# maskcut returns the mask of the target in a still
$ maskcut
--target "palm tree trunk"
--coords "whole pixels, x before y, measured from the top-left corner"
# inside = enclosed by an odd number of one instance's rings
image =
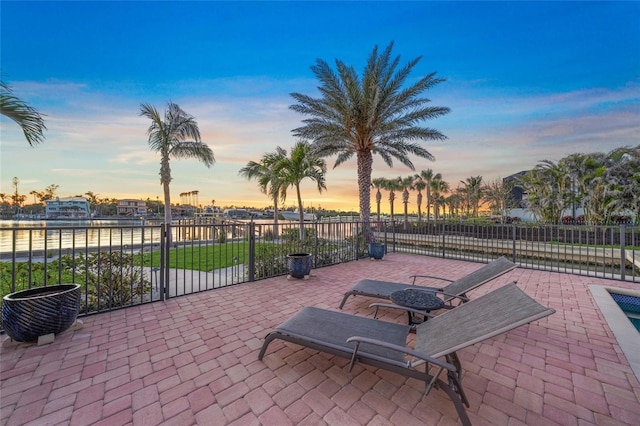
[[[274,198],[274,229],[273,227],[274,231],[273,233],[276,240],[279,238],[279,224],[278,219],[279,213],[277,197],[276,195]]]
[[[373,160],[372,153],[369,151],[358,151],[357,155],[358,179],[360,212],[363,222],[368,223],[370,219],[370,183]]]
[[[359,198],[360,216],[365,228],[365,241],[369,242],[373,242],[373,235],[370,229],[370,199],[371,177],[373,160],[373,156],[371,150],[362,150],[357,152],[357,161]]]

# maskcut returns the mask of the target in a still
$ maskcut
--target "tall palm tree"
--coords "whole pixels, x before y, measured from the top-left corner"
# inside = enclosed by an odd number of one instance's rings
[[[376,190],[376,204],[377,222],[380,222],[381,216],[381,203],[382,195],[380,189],[384,189],[386,180],[386,178],[374,178],[372,181],[372,185]]]
[[[374,153],[380,155],[386,164],[391,167],[393,158],[414,170],[409,154],[433,160],[434,156],[416,141],[447,139],[444,135],[435,129],[418,126],[421,122],[449,113],[449,108],[430,106],[429,98],[421,97],[422,93],[444,80],[432,73],[420,78],[408,87],[403,89],[408,76],[421,57],[415,58],[399,69],[400,57],[391,58],[393,41],[381,54],[375,46],[360,77],[353,68],[336,59],[336,71],[332,69],[328,63],[320,59],[310,68],[320,83],[321,98],[314,98],[298,93],[290,94],[298,102],[289,108],[309,117],[303,120],[304,125],[293,130],[294,135],[314,142],[314,148],[322,157],[337,155],[334,168],[356,155],[360,211],[361,219],[367,224],[370,219],[370,188]]]
[[[400,179],[400,185],[403,192],[403,198],[402,196],[404,211],[403,209],[404,217],[404,229],[407,230],[409,225],[408,224],[408,206],[410,195],[409,190],[413,190],[413,182],[414,178],[412,174],[412,176],[408,176]]]
[[[472,217],[478,217],[479,213],[479,206],[481,201],[483,197],[483,187],[482,176],[470,176],[464,181],[460,181],[464,187],[464,192],[467,198],[468,207],[472,210]]]
[[[401,177],[398,177],[394,179],[388,179],[385,181],[384,188],[389,191],[390,213],[390,219],[392,226],[395,226],[394,221],[394,211],[395,191],[398,191],[402,189],[401,184]]]
[[[170,165],[170,159],[194,158],[203,163],[208,167],[214,164],[215,160],[213,152],[209,146],[202,142],[198,125],[194,117],[182,110],[176,103],[168,102],[166,112],[161,116],[155,108],[149,104],[141,104],[140,115],[151,120],[151,124],[147,132],[149,145],[152,150],[161,153],[160,182],[163,187],[165,211],[165,224],[171,225],[171,208],[170,183],[172,179]],[[171,234],[169,231],[168,240],[170,246],[172,241]]]
[[[283,183],[278,175],[275,171],[275,167],[286,158],[287,152],[282,147],[277,147],[275,152],[268,153],[264,154],[259,162],[251,161],[239,171],[240,175],[248,179],[254,179],[258,181],[261,192],[267,194],[274,204],[274,237],[277,238],[279,234],[278,227],[279,203],[280,199],[284,203],[286,196],[286,191],[284,191]]]
[[[427,185],[425,181],[420,174],[416,174],[414,177],[413,187],[418,191],[416,198],[418,213],[418,222],[422,222],[422,209],[421,207],[423,199],[422,190],[426,189]]]
[[[274,164],[274,172],[277,177],[283,193],[283,197],[286,197],[286,191],[288,187],[295,187],[299,212],[300,230],[300,239],[301,245],[304,240],[305,231],[304,228],[304,211],[300,187],[301,182],[306,179],[316,182],[317,188],[320,193],[326,188],[325,179],[327,168],[325,161],[315,154],[310,144],[304,141],[299,141],[292,148],[288,157],[286,155]]]
[[[44,130],[47,129],[43,118],[44,114],[38,113],[40,112],[12,94],[12,90],[9,85],[0,80],[0,113],[11,119],[21,127],[29,145],[33,146],[44,141]]]
[[[442,175],[439,173],[434,173],[432,169],[422,170],[419,174],[421,178],[426,184],[426,196],[427,200],[426,205],[426,216],[428,221],[430,217],[430,206],[432,205],[431,186],[431,182],[435,179],[441,179]]]
[[[449,192],[449,184],[445,181],[440,177],[432,179],[431,184],[431,188],[433,200],[434,208],[434,222],[438,222],[440,206],[444,204],[445,194]]]

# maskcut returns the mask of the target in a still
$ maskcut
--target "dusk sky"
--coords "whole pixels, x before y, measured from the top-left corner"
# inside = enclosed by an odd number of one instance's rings
[[[297,142],[290,131],[300,126],[303,116],[290,110],[292,91],[318,96],[317,83],[310,69],[318,57],[333,65],[336,58],[361,70],[375,44],[384,49],[392,40],[403,65],[413,58],[422,57],[410,77],[411,82],[433,71],[447,80],[425,94],[435,106],[451,107],[449,115],[423,123],[444,133],[449,139],[422,143],[437,159],[433,162],[414,157],[415,172],[396,161],[392,169],[376,158],[372,177],[402,177],[430,168],[455,187],[469,176],[482,176],[486,182],[532,168],[543,159],[556,161],[572,153],[608,152],[617,147],[640,145],[640,2],[165,2],[17,2],[3,0],[0,4],[0,68],[3,80],[12,87],[14,94],[46,115],[46,140],[30,148],[17,125],[3,116],[0,121],[0,193],[13,194],[12,177],[18,177],[21,195],[57,183],[60,198],[93,191],[101,198],[163,198],[159,179],[160,155],[149,150],[146,132],[151,122],[139,116],[140,103],[151,103],[161,112],[171,100],[197,119],[203,140],[212,148],[217,162],[210,169],[195,160],[172,160],[172,202],[180,203],[180,192],[199,191],[199,204],[267,207],[270,203],[255,184],[237,175],[241,167],[280,146],[288,150]],[[329,157],[326,192],[319,194],[312,184],[303,189],[304,206],[358,210],[355,160],[332,169],[335,158]],[[285,205],[293,206],[296,198],[292,189]]]

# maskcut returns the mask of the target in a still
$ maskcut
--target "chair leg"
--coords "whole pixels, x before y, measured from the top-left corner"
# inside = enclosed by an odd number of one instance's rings
[[[350,296],[355,295],[355,293],[350,291],[351,292],[346,292],[342,300],[342,301],[339,306],[339,308],[341,311],[346,301]]]

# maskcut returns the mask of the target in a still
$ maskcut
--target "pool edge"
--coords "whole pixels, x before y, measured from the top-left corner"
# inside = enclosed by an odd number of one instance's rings
[[[620,307],[611,296],[610,292],[640,297],[640,292],[622,288],[612,287],[597,285],[588,285],[589,288],[609,327],[613,333],[636,377],[640,382],[640,338],[638,338],[638,331],[624,313]]]

